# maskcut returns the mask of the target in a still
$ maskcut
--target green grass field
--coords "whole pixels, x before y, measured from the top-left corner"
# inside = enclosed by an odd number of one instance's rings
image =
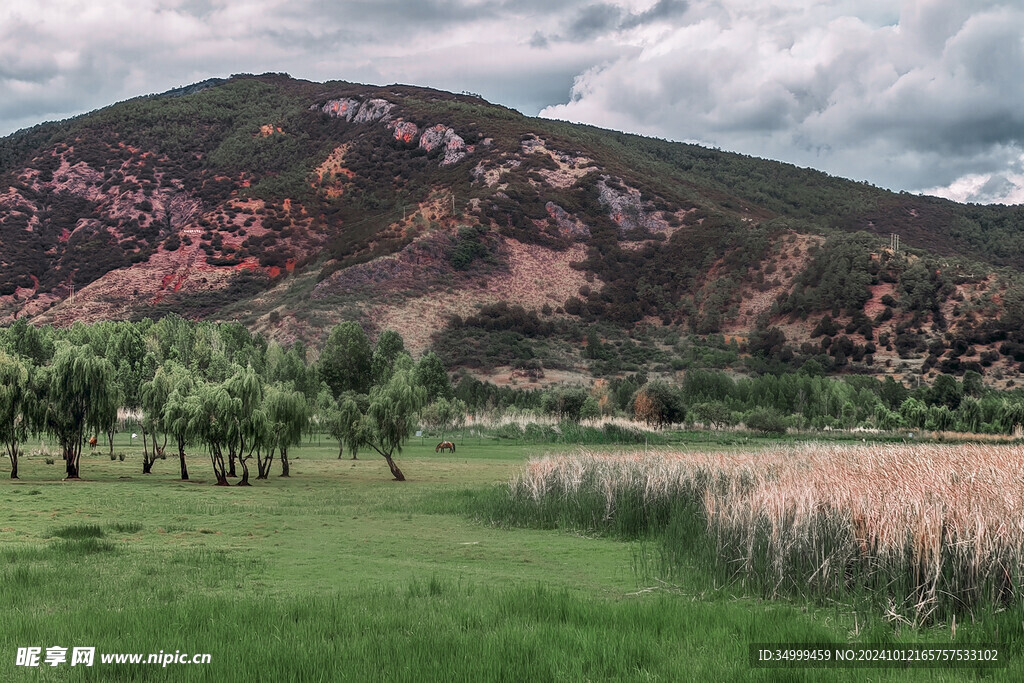
[[[1009,668],[978,670],[751,669],[748,643],[949,642],[949,627],[896,633],[881,615],[864,614],[843,603],[820,606],[742,596],[737,588],[722,587],[697,553],[692,564],[662,580],[656,543],[584,536],[566,531],[504,528],[486,522],[486,511],[527,457],[559,447],[500,445],[469,438],[454,455],[433,453],[433,442],[411,441],[399,461],[409,481],[392,482],[384,460],[366,453],[357,461],[336,459],[336,445],[328,441],[294,449],[291,478],[274,477],[248,488],[215,488],[209,462],[200,454],[190,457],[191,482],[178,482],[176,457],[158,461],[152,475],[141,475],[141,454],[122,437],[115,450],[128,456],[111,462],[104,449],[83,457],[81,482],[63,482],[61,461],[49,466],[39,454],[22,460],[21,481],[10,481],[4,466],[0,476],[0,680],[190,681],[481,680],[904,680],[910,673],[927,680],[955,680],[982,675],[998,680],[1021,679],[1024,666],[1012,660]],[[96,647],[95,666],[17,667],[17,649],[42,647]],[[210,653],[209,665],[102,664],[98,653],[159,653]],[[970,623],[960,625],[958,640],[972,632]]]

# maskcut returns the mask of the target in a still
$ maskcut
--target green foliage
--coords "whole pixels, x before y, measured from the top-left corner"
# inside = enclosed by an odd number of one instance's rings
[[[361,440],[385,458],[396,480],[404,480],[404,475],[391,459],[395,453],[400,454],[403,446],[415,424],[416,416],[426,403],[426,389],[414,383],[411,373],[411,358],[407,368],[397,367],[387,384],[375,386],[371,389],[367,411],[360,421],[360,430]]]
[[[457,429],[464,424],[467,411],[466,403],[458,399],[449,400],[442,397],[427,405],[423,409],[420,417],[423,424],[429,429],[437,433],[443,439],[449,430]]]
[[[394,369],[394,364],[400,354],[405,353],[404,341],[399,333],[393,330],[384,330],[378,338],[371,359],[371,371],[372,381],[374,385],[386,383],[390,378]]]
[[[223,385],[204,382],[197,384],[195,392],[186,399],[184,410],[188,418],[188,433],[191,438],[203,444],[209,453],[218,485],[227,485],[227,475],[224,458],[224,452],[228,447],[235,425],[235,416],[239,414],[241,400],[231,396]]]
[[[851,313],[861,311],[870,297],[869,286],[877,282],[879,263],[871,259],[871,253],[877,246],[877,237],[864,233],[855,233],[851,235],[835,235],[828,238],[805,269],[797,277],[791,292],[779,307],[781,312],[799,315],[826,309],[847,311]],[[830,333],[816,329],[812,336]]]
[[[5,345],[11,353],[22,356],[38,366],[48,364],[54,355],[55,347],[52,338],[47,333],[50,328],[40,329],[28,323],[23,317],[12,323],[5,336]]]
[[[65,461],[68,478],[78,478],[82,443],[87,433],[104,433],[116,419],[120,398],[116,382],[116,371],[108,360],[97,356],[89,346],[73,346],[64,342],[57,350],[52,365],[41,368],[37,388],[38,405],[34,420],[35,430],[52,433],[60,443]]]
[[[544,393],[541,403],[544,412],[559,419],[578,423],[583,417],[582,412],[589,394],[583,387],[559,387]]]
[[[743,421],[747,428],[765,434],[783,435],[786,431],[786,424],[784,418],[778,411],[773,408],[758,408],[749,412],[744,416]]]
[[[31,381],[30,368],[17,357],[12,357],[0,350],[0,439],[11,463],[11,479],[18,479],[18,464],[20,453],[20,444],[26,440],[29,430],[29,425],[35,410],[35,395]]]
[[[663,428],[670,425],[683,422],[686,417],[686,408],[682,401],[679,391],[664,382],[655,380],[647,383],[639,389],[633,398],[633,414],[635,418],[657,428]]]
[[[480,224],[472,227],[464,227],[459,229],[457,239],[449,252],[448,258],[453,268],[459,271],[468,270],[479,259],[486,259],[491,256],[491,246],[488,239],[488,229]]]
[[[346,321],[333,328],[321,351],[318,368],[319,374],[337,398],[347,391],[354,391],[358,393],[367,393],[372,381],[372,353],[369,339],[361,326],[354,322]]]
[[[271,457],[275,448],[280,451],[282,463],[282,475],[288,476],[288,452],[291,447],[301,444],[303,435],[309,423],[311,412],[305,397],[300,391],[278,385],[271,385],[266,390],[261,408],[266,418],[261,442],[258,446],[263,453]],[[266,470],[269,466],[269,457],[265,463],[261,463],[261,476],[266,476]]]
[[[428,351],[419,360],[414,371],[414,381],[425,388],[428,402],[432,402],[438,399],[453,399],[454,391],[448,374],[439,356],[432,351]]]
[[[723,401],[706,401],[708,402],[698,403],[691,406],[690,413],[691,417],[705,425],[713,428],[718,429],[735,424],[735,420],[732,412]]]

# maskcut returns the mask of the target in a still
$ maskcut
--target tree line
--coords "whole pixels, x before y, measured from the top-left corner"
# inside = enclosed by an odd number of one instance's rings
[[[373,345],[360,325],[348,321],[333,328],[314,361],[301,342],[287,348],[254,334],[238,323],[193,323],[172,314],[158,321],[78,323],[66,329],[35,327],[21,320],[0,331],[0,436],[10,461],[12,478],[17,478],[22,446],[30,437],[49,435],[59,444],[68,479],[80,478],[83,444],[104,436],[112,453],[119,412],[136,417],[143,439],[143,473],[149,473],[170,444],[178,455],[181,479],[189,479],[187,449],[205,448],[218,486],[241,474],[238,485],[250,485],[250,466],[255,465],[256,479],[267,479],[276,459],[284,477],[289,475],[289,450],[311,431],[330,433],[339,443],[339,458],[346,448],[354,459],[362,449],[382,455],[396,480],[405,479],[394,458],[419,420],[441,430],[458,423],[467,408],[455,398],[449,377],[439,358],[431,352],[414,362],[397,332],[385,330]]]
[[[359,324],[349,321],[333,327],[323,345],[312,353],[300,342],[286,348],[235,323],[191,322],[172,314],[158,321],[78,323],[68,328],[35,327],[22,320],[0,331],[0,436],[16,479],[22,446],[31,437],[48,435],[59,445],[68,479],[80,477],[83,443],[104,437],[112,454],[119,414],[133,417],[142,433],[144,474],[171,449],[178,457],[181,479],[189,479],[188,449],[204,449],[218,485],[249,484],[253,465],[256,479],[267,479],[276,460],[282,476],[290,475],[289,450],[312,432],[329,434],[338,444],[338,458],[372,451],[385,459],[395,480],[405,478],[395,459],[417,424],[442,432],[463,425],[467,415],[513,408],[570,422],[613,415],[629,416],[654,428],[685,423],[717,428],[740,424],[763,432],[783,432],[790,427],[805,429],[853,428],[953,430],[978,433],[1010,433],[1024,422],[1024,402],[1018,392],[997,392],[984,386],[980,374],[968,370],[962,380],[941,373],[932,384],[910,388],[890,377],[853,376],[840,379],[804,372],[736,378],[726,372],[691,369],[677,385],[642,374],[595,380],[592,385],[526,390],[482,382],[463,372],[454,386],[440,358],[430,351],[414,362],[397,331],[384,330],[374,344]]]

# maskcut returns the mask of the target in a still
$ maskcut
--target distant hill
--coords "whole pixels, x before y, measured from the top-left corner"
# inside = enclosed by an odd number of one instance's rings
[[[0,323],[24,316],[37,323],[159,316],[174,311],[186,317],[237,320],[283,341],[319,339],[337,321],[356,318],[372,333],[395,328],[418,353],[432,346],[451,365],[519,385],[633,372],[674,373],[696,367],[729,367],[739,372],[886,373],[903,379],[976,370],[991,384],[1013,386],[1024,358],[1024,286],[1024,208],[969,205],[893,192],[777,162],[562,122],[531,118],[471,96],[414,87],[316,83],[268,74],[217,79],[121,103],[67,121],[43,124],[0,139]]]

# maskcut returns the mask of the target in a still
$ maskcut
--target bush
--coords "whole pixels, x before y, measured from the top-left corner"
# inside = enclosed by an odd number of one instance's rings
[[[783,416],[775,410],[771,408],[758,408],[750,412],[745,416],[744,423],[748,429],[760,432],[764,434],[781,435],[786,433],[786,425]]]
[[[644,385],[636,394],[633,399],[633,411],[635,418],[658,428],[662,428],[672,424],[684,421],[686,417],[686,410],[677,391],[664,382],[660,381],[651,381]]]

